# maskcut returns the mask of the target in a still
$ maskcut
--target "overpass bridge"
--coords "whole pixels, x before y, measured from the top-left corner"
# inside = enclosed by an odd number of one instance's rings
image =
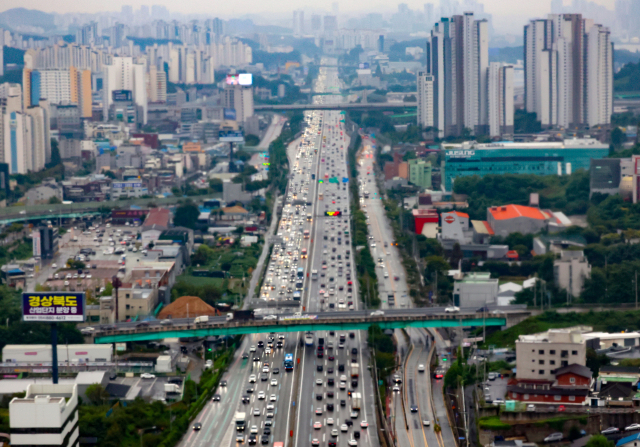
[[[381,315],[374,311],[348,311],[324,312],[317,314],[281,314],[277,316],[269,316],[259,319],[227,321],[225,317],[210,317],[205,324],[196,324],[193,318],[171,320],[171,324],[163,324],[159,321],[131,323],[126,323],[96,327],[90,335],[97,344],[139,341],[159,340],[166,338],[219,336],[279,332],[300,332],[325,330],[343,331],[366,330],[372,325],[377,325],[383,329],[394,329],[411,327],[422,328],[446,328],[496,326],[510,326],[516,324],[529,316],[530,312],[525,309],[517,309],[494,312],[480,312],[468,309],[453,313],[444,312],[442,308],[423,308],[419,309],[405,309],[385,310]]]
[[[400,109],[415,109],[417,106],[417,102],[394,102],[392,103],[348,103],[326,104],[316,104],[266,105],[254,105],[254,111],[280,111],[303,110],[377,110]]]

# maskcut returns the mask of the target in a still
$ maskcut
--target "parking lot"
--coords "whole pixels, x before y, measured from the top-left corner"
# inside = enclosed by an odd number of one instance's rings
[[[494,381],[487,380],[482,387],[487,403],[492,403],[488,400],[494,401],[500,399],[504,402],[506,398],[508,378],[501,378],[497,377]],[[487,396],[490,396],[490,399],[487,399]]]

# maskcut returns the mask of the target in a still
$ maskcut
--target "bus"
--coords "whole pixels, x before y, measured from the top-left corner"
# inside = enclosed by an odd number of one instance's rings
[[[310,234],[309,230],[304,230],[303,235],[304,239],[308,239],[310,238]]]
[[[293,354],[291,353],[286,353],[284,359],[284,365],[285,371],[292,371],[294,366]]]
[[[313,280],[317,280],[318,276],[318,271],[316,270],[312,270],[311,275],[311,279]]]
[[[295,291],[293,294],[293,300],[296,301],[300,301],[301,297],[301,291]]]
[[[304,268],[300,267],[299,267],[297,271],[297,277],[299,278],[303,278],[304,276]]]

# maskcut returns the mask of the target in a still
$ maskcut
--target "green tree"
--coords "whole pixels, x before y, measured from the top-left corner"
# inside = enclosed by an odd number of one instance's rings
[[[588,441],[585,446],[586,447],[613,447],[615,444],[611,441],[608,440],[605,436],[601,435],[593,435]]]
[[[187,201],[178,206],[174,215],[174,224],[177,226],[182,226],[188,228],[195,229],[196,223],[200,213],[199,209],[197,205],[191,201]]]
[[[109,170],[105,171],[102,173],[107,177],[112,179],[116,179],[117,178],[116,175],[113,171]]]
[[[51,204],[60,204],[62,203],[60,199],[58,197],[54,196],[52,196],[51,198],[50,196],[48,203]]]
[[[101,385],[97,383],[88,386],[85,393],[87,397],[92,404],[97,405],[104,404],[108,400],[110,396],[106,389]]]

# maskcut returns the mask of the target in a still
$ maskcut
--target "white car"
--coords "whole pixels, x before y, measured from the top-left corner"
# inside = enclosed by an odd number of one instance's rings
[[[445,307],[445,313],[455,313],[460,311],[460,308],[456,306]]]
[[[270,383],[270,386],[277,386],[278,384],[277,379],[272,379]]]
[[[378,311],[371,312],[370,316],[384,316],[384,311],[380,310],[376,310]]]
[[[425,372],[425,366],[423,364],[419,364],[418,367],[418,372],[423,373]]]
[[[270,347],[266,347],[265,350],[265,354],[271,354],[271,352],[272,352]]]
[[[343,432],[347,432],[348,430],[348,426],[346,424],[342,424],[340,428],[341,431]]]
[[[332,418],[327,418],[326,423],[328,425],[333,425],[334,423],[334,419]]]
[[[250,346],[250,352],[255,352],[256,350],[256,349],[255,345],[251,345],[253,346]]]
[[[270,398],[269,400],[273,402],[273,401],[277,401],[277,397],[276,394],[272,394],[271,393]]]
[[[86,327],[84,328],[83,328],[79,331],[83,334],[89,334],[95,331],[95,328],[91,327]]]
[[[321,386],[323,385],[323,380],[321,379],[317,379],[316,381],[316,385]]]
[[[256,381],[256,375],[253,375],[253,374],[249,376],[249,383],[255,383]]]
[[[357,445],[357,440],[354,438],[348,440],[348,445],[351,446],[357,446],[358,444]]]
[[[275,315],[268,315],[263,317],[263,320],[276,320],[279,318]]]
[[[141,380],[142,379],[154,379],[156,376],[154,374],[148,373],[144,373],[140,375]]]
[[[266,397],[266,395],[264,391],[260,391],[257,396],[258,399],[260,400],[264,400]]]
[[[254,425],[254,426],[251,427],[250,432],[252,434],[257,434],[258,432],[258,427]]]

